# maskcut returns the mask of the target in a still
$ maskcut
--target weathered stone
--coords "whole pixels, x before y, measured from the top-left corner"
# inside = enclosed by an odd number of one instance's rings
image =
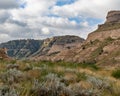
[[[88,42],[92,40],[93,41],[97,39],[102,40],[107,39],[105,38],[112,37],[110,38],[115,39],[120,38],[120,11],[111,11],[109,12],[108,13],[106,18],[106,22],[104,24],[98,25],[98,29],[96,31],[89,34],[87,40],[86,41]]]
[[[3,59],[1,60],[5,59],[9,59],[9,57],[7,55],[7,49],[5,48],[0,48],[0,59]]]
[[[112,11],[108,12],[108,14],[106,18],[107,18],[106,22],[104,23],[111,23],[120,22],[120,11]]]

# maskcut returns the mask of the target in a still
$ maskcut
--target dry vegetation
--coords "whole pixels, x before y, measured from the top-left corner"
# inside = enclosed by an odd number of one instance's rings
[[[120,74],[119,70],[113,67],[108,68],[100,68],[93,64],[85,64],[62,62],[56,62],[38,61],[23,60],[23,61],[16,60],[10,61],[9,62],[1,60],[0,63],[0,96],[120,96],[120,90],[119,92],[120,86]]]

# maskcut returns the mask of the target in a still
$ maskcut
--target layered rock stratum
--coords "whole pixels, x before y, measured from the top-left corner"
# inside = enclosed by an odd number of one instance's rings
[[[77,47],[77,44],[76,47],[70,50],[64,51],[66,52],[60,52],[62,53],[57,56],[56,56],[54,60],[58,59],[58,58],[62,60],[74,62],[86,63],[91,64],[96,63],[94,64],[103,65],[109,65],[120,66],[120,11],[110,11],[107,16],[106,18],[106,22],[103,24],[98,26],[98,29],[88,35],[87,39],[85,41],[81,46]]]
[[[17,40],[9,41],[5,43],[0,44],[0,48],[7,48],[8,50],[7,49],[7,54],[11,57],[20,59],[25,58],[40,57],[40,58],[42,57],[47,57],[45,56],[51,57],[49,56],[54,56],[64,50],[69,49],[76,47],[77,43],[78,45],[80,44],[85,40],[77,36],[72,36],[68,35],[66,36],[58,36],[50,38],[49,38],[42,40],[36,40],[32,39],[24,40]],[[45,59],[47,58],[43,58]]]
[[[102,65],[106,66],[104,65],[116,66],[120,66],[120,21],[120,11],[110,11],[107,16],[106,18],[106,22],[103,24],[98,26],[98,29],[88,35],[88,38],[81,44],[76,44],[74,48],[63,50],[58,53],[51,56],[50,55],[48,56],[42,55],[44,56],[37,56],[38,61],[39,60],[43,60],[60,61],[75,62],[91,64],[97,64],[102,66]]]
[[[119,22],[120,24],[120,11],[112,11],[108,12],[108,14],[106,18],[107,19],[105,23],[112,23],[116,22],[114,23]]]

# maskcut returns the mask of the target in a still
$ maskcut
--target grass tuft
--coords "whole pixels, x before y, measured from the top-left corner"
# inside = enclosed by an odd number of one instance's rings
[[[117,70],[116,70],[112,72],[112,76],[117,79],[120,79],[120,69],[119,69]]]

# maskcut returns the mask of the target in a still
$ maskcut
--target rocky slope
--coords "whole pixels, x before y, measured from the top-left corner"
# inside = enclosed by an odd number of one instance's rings
[[[81,43],[85,40],[77,36],[72,36],[68,35],[66,36],[58,36],[51,38],[45,39],[42,46],[37,52],[32,55],[34,57],[37,59],[43,60],[47,60],[51,59],[59,54],[63,51],[65,50],[69,50],[76,47],[76,45],[81,45]]]
[[[41,40],[37,40],[30,39],[26,40],[15,40],[0,44],[0,48],[7,48],[7,54],[11,57],[19,58],[23,58],[28,57],[38,50],[40,47],[41,49],[41,47],[43,43],[43,41]]]
[[[120,11],[112,11],[108,13],[107,19],[105,23],[101,25],[99,25],[97,30],[89,34],[87,39],[84,43],[80,44],[81,43],[76,44],[75,47],[69,49],[63,50],[56,54],[51,56],[52,55],[42,56],[37,56],[37,59],[44,60],[58,61],[62,60],[70,62],[77,62],[91,64],[105,65],[109,66],[108,65],[120,66]]]
[[[79,53],[74,56],[75,61],[86,63],[96,63],[102,65],[117,65],[115,66],[119,65],[120,67],[120,11],[109,11],[106,20],[107,21],[103,24],[98,26],[98,29],[96,31],[89,34],[87,39],[84,44],[80,47],[77,53]]]
[[[72,36],[66,35],[68,36],[59,36],[51,38],[49,38],[42,40],[32,40],[34,39],[30,40],[32,39],[24,40],[15,40],[0,44],[0,48],[7,48],[7,52],[10,57],[19,58],[27,58],[36,57],[34,58],[39,57],[43,57],[56,55],[62,51],[68,49],[70,49],[76,46],[76,44],[80,44],[85,40],[77,36]]]

